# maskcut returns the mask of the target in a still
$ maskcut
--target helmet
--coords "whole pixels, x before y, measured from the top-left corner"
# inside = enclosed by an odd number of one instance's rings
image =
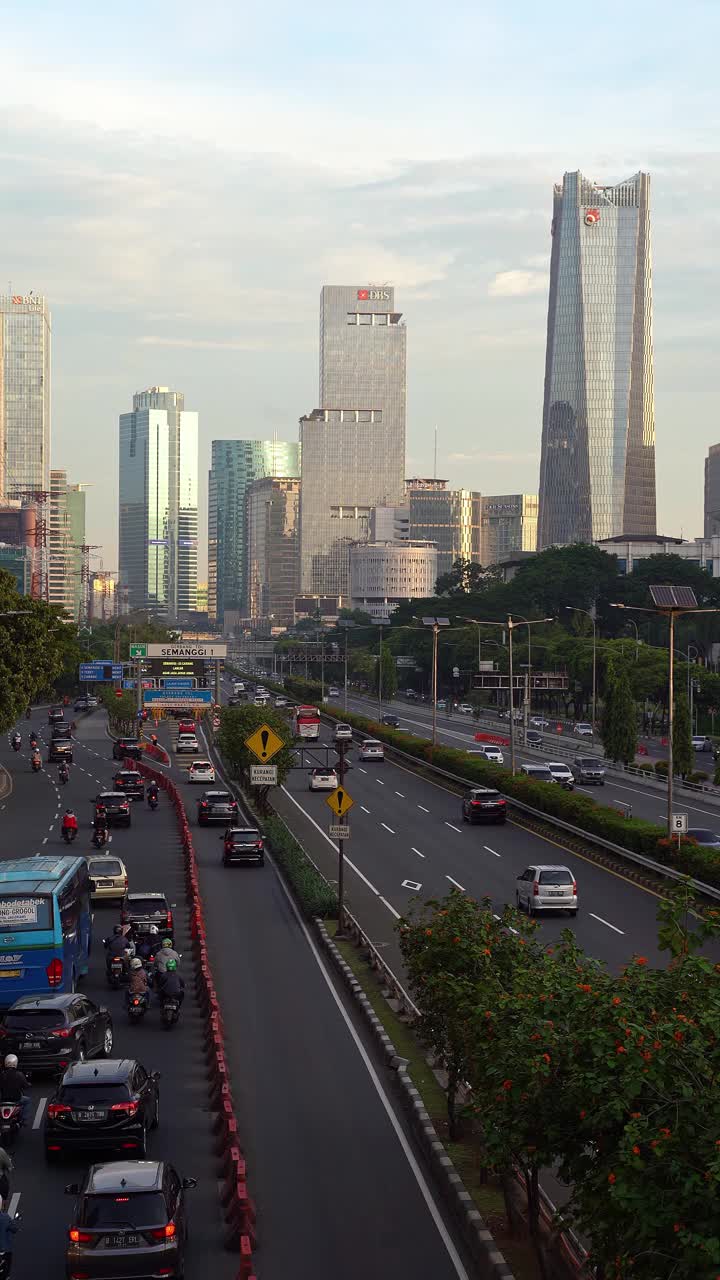
[[[162,943],[162,947],[167,949],[171,949],[173,945],[171,938],[165,938]]]
[[[65,814],[67,816],[74,816],[73,811],[71,808],[67,808],[69,809],[66,809]]]
[[[116,936],[123,935],[123,926],[120,924],[116,924],[113,931]]]
[[[154,925],[151,925],[148,931],[151,936],[157,936],[159,932],[158,927]]]
[[[4,1060],[4,1064],[5,1068],[10,1069],[18,1069],[18,1057],[14,1054],[8,1054]]]
[[[177,968],[177,961],[174,959],[169,959],[166,966],[166,971],[169,972],[175,971]]]
[[[142,962],[140,958],[134,957],[130,962],[130,968],[137,970],[142,967]]]

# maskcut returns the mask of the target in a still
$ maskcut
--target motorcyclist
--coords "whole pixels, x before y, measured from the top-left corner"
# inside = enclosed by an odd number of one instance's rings
[[[159,975],[163,975],[169,962],[174,961],[177,965],[181,958],[173,946],[171,938],[165,938],[156,957],[156,968]]]
[[[149,804],[151,800],[156,803],[157,803],[159,795],[159,790],[157,782],[151,781],[147,790],[147,799]]]
[[[60,782],[67,783],[69,779],[69,770],[67,765],[64,761],[59,768],[58,774]]]
[[[158,975],[157,989],[160,1001],[171,998],[177,999],[180,1005],[184,1002],[185,984],[183,979],[177,971],[177,962],[173,959],[169,959],[163,972]]]
[[[42,762],[37,746],[33,750],[31,757],[31,766],[34,771],[39,771],[42,767]]]
[[[106,965],[107,969],[109,970],[112,959],[119,957],[125,961],[129,959],[131,950],[130,941],[125,932],[124,928],[120,923],[114,926],[113,934],[110,938],[105,940],[105,947],[107,952]]]
[[[29,736],[29,740],[30,744],[34,747],[37,745],[38,739],[36,732],[32,730]]]
[[[16,730],[12,737],[12,746],[15,751],[19,750],[21,746],[22,741],[20,733]]]
[[[0,1100],[7,1102],[21,1102],[21,1123],[25,1125],[27,1112],[30,1102],[29,1090],[30,1084],[27,1078],[18,1068],[18,1057],[14,1054],[8,1054],[4,1060],[4,1067],[0,1074]]]
[[[62,823],[62,831],[63,833],[71,831],[78,832],[78,820],[72,809],[68,808],[63,816]]]
[[[139,940],[136,947],[136,953],[143,961],[155,955],[158,948],[159,931],[156,925],[151,925],[148,932],[142,935]]]
[[[147,1000],[149,997],[149,982],[147,973],[144,968],[141,959],[136,956],[130,962],[130,974],[128,990],[128,996],[142,995]]]
[[[153,733],[150,736],[150,741],[153,746],[156,747],[158,746],[158,738],[157,734]]]
[[[107,829],[107,808],[103,801],[96,801],[93,824],[96,829]]]

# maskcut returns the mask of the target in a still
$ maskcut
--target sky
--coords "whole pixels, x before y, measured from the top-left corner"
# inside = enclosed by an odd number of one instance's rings
[[[0,291],[45,293],[53,312],[53,464],[88,485],[88,541],[103,544],[103,567],[117,569],[117,421],[137,390],[156,384],[180,389],[200,416],[201,578],[204,574],[208,450],[212,438],[297,438],[298,418],[317,404],[319,292],[322,284],[393,284],[408,330],[408,475],[432,475],[434,430],[438,428],[438,475],[485,493],[538,491],[552,186],[569,169],[610,184],[646,168],[652,175],[653,272],[659,532],[693,537],[702,533],[703,460],[709,444],[719,441],[717,366],[720,281],[720,97],[717,86],[718,0],[570,3],[365,0],[359,5],[231,0],[130,0],[112,9],[82,0],[0,0]]]

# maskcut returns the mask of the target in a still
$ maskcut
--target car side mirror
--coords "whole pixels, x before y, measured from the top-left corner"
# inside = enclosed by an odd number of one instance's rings
[[[150,1078],[155,1081],[159,1081],[161,1078],[161,1074],[159,1071],[155,1071],[150,1074]]]
[[[70,1183],[65,1186],[64,1190],[65,1194],[70,1195],[79,1195],[80,1191],[80,1183]]]
[[[189,1178],[183,1178],[182,1183],[183,1189],[194,1189],[197,1185],[197,1179],[193,1177]]]

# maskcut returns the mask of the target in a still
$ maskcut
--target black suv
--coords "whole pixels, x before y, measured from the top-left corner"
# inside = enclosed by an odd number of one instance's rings
[[[89,1280],[110,1276],[136,1277],[157,1276],[180,1277],[185,1273],[185,1254],[188,1231],[185,1191],[197,1185],[194,1178],[181,1178],[168,1162],[120,1160],[112,1163],[91,1165],[81,1184],[70,1184],[64,1190],[76,1198],[66,1249],[67,1276],[81,1275]]]
[[[60,707],[50,707],[48,714],[48,723],[51,725],[62,722],[64,718],[64,710]]]
[[[57,739],[53,738],[48,746],[47,759],[47,763],[58,763],[60,762],[73,763],[73,742],[65,739]]]
[[[112,753],[112,758],[118,760],[122,760],[126,758],[137,759],[141,759],[143,754],[142,743],[134,738],[120,738],[113,742]]]
[[[399,719],[396,715],[390,714],[384,714],[381,719],[381,723],[387,726],[395,728],[400,728],[400,723]]]
[[[486,822],[505,823],[507,814],[506,801],[496,790],[480,787],[472,789],[462,800],[462,819],[471,823]]]
[[[95,1003],[84,995],[68,993],[39,997],[23,996],[11,1006],[0,1029],[0,1043],[2,1054],[13,1053],[17,1055],[21,1070],[64,1070],[71,1062],[97,1056],[109,1056],[113,1047],[113,1023],[108,1009]]]
[[[239,863],[253,863],[260,866],[264,865],[264,838],[258,829],[252,828],[240,828],[230,827],[220,838],[223,842],[223,854],[222,861],[224,866]]]
[[[238,814],[238,804],[229,792],[220,790],[205,791],[198,802],[198,825],[206,825],[212,822],[221,822],[228,825],[237,820]]]
[[[129,797],[123,791],[105,791],[97,794],[94,802],[96,806],[100,801],[105,807],[108,826],[121,825],[131,827],[131,807]]]
[[[144,777],[138,772],[131,770],[120,770],[113,778],[113,786],[116,791],[125,793],[129,798],[143,800],[145,793]]]
[[[138,892],[124,894],[121,906],[121,923],[131,925],[136,934],[148,933],[151,925],[156,925],[162,938],[173,936],[173,917],[171,908],[164,893],[152,892]]]
[[[52,1157],[70,1149],[131,1150],[142,1159],[147,1151],[149,1130],[157,1128],[159,1121],[159,1073],[149,1073],[134,1059],[109,1059],[101,1063],[75,1063],[64,1073],[56,1091],[48,1101],[44,1131],[45,1154]]]
[[[56,723],[51,730],[51,741],[72,741],[72,727],[63,723]]]

